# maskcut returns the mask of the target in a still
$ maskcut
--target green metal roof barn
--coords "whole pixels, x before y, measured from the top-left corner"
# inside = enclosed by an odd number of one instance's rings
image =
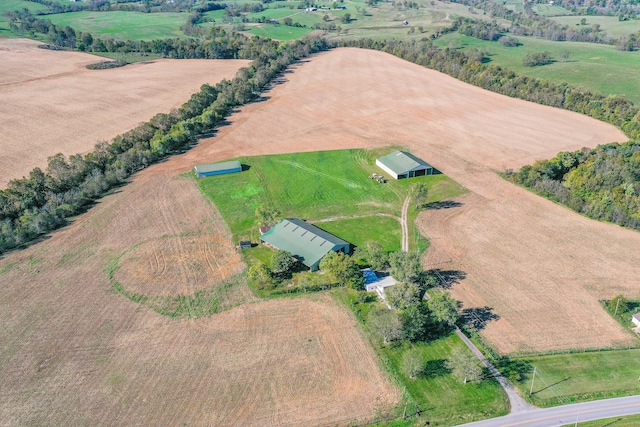
[[[233,173],[242,171],[242,166],[238,160],[224,162],[199,165],[194,166],[194,172],[198,178]]]
[[[386,156],[376,159],[376,165],[377,165],[396,179],[410,178],[420,176],[431,175],[435,172],[432,166],[410,153],[398,150]]]
[[[281,221],[262,235],[260,239],[267,244],[281,250],[285,250],[289,252],[297,259],[313,271],[317,270],[321,260],[329,251],[342,251],[349,254],[350,248],[349,243],[319,228],[302,220],[293,218],[288,218]]]

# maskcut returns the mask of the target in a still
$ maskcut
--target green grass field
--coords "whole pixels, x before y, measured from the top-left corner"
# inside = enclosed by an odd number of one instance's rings
[[[451,198],[466,190],[442,174],[399,181],[389,180],[385,185],[368,178],[373,173],[382,173],[375,165],[375,159],[396,149],[396,146],[373,150],[354,149],[239,158],[240,163],[250,166],[249,170],[240,173],[203,178],[198,180],[201,191],[215,203],[236,238],[250,238],[257,241],[257,223],[256,208],[261,204],[272,206],[280,212],[282,217],[296,217],[311,221],[333,218],[337,219],[357,215],[375,215],[381,213],[400,216],[402,204],[411,187],[420,182],[425,182],[433,192],[433,197]],[[386,241],[382,236],[372,234],[367,240]],[[381,227],[372,230],[377,230],[384,231]]]
[[[540,16],[550,17],[559,16],[572,15],[573,13],[569,10],[563,7],[555,5],[551,6],[547,4],[535,4],[532,8],[535,13]]]
[[[326,222],[315,225],[351,243],[356,246],[363,246],[367,241],[372,240],[370,236],[377,236],[378,243],[388,252],[397,251],[401,249],[401,239],[402,237],[400,224],[395,218],[377,216],[367,217]]]
[[[382,426],[451,426],[488,418],[504,415],[510,410],[507,398],[499,384],[490,375],[478,382],[470,382],[465,385],[461,380],[453,376],[445,365],[445,361],[449,358],[452,350],[457,347],[465,347],[462,341],[454,334],[426,343],[411,344],[406,342],[395,345],[382,346],[380,337],[370,329],[362,319],[366,319],[368,312],[375,303],[369,302],[357,303],[358,296],[355,291],[347,289],[337,289],[331,292],[337,300],[349,307],[364,326],[365,331],[381,360],[383,366],[405,392],[405,398],[396,420],[378,424]],[[418,348],[426,362],[425,373],[414,379],[409,378],[402,365],[403,354],[413,348]],[[401,418],[405,403],[407,403],[407,414],[411,415],[409,422],[404,423]],[[419,416],[415,416],[417,408],[422,411]]]
[[[446,337],[432,342],[412,345],[404,344],[398,347],[386,346],[379,349],[390,361],[394,369],[398,372],[403,384],[421,409],[425,411],[424,419],[429,421],[431,426],[450,426],[508,414],[509,406],[506,396],[498,383],[491,377],[479,382],[473,382],[465,384],[451,374],[444,364],[454,348],[465,346],[455,334]],[[431,374],[411,380],[402,368],[402,356],[412,347],[419,347]]]
[[[630,427],[637,427],[640,423],[640,415],[632,415],[630,416],[626,416],[603,419],[594,421],[573,423],[565,425],[564,427]]]
[[[575,402],[622,396],[640,393],[640,349],[622,350],[554,355],[513,359],[530,364],[531,369],[524,377],[522,381],[514,383],[520,390],[523,396],[527,397],[534,405],[543,407],[554,406]],[[529,399],[533,366],[536,370],[532,395]]]
[[[79,12],[49,15],[45,18],[57,25],[67,25],[84,32],[90,32],[93,36],[104,37],[110,37],[121,40],[148,40],[164,38],[185,37],[180,28],[187,21],[188,13],[150,13],[115,11],[108,12],[83,11]]]
[[[452,32],[435,41],[436,46],[446,47],[452,44],[463,50],[475,48],[488,52],[488,58],[491,63],[510,69],[519,74],[551,81],[558,83],[564,81],[572,85],[605,95],[617,95],[640,104],[640,74],[628,71],[640,68],[640,51],[630,52],[618,52],[614,46],[586,43],[556,42],[528,37],[517,37],[523,45],[516,47],[507,48],[496,42],[484,41]],[[556,62],[549,65],[538,67],[526,67],[521,63],[527,53],[549,51]],[[565,50],[570,54],[567,62],[559,62],[559,53]]]
[[[313,31],[309,28],[294,27],[282,25],[266,24],[258,24],[258,25],[249,27],[246,31],[252,34],[261,36],[277,40],[286,41],[298,39]]]
[[[579,24],[582,18],[586,19],[586,26],[590,27],[596,24],[600,25],[600,29],[607,33],[608,35],[618,37],[622,35],[627,35],[638,32],[640,29],[640,20],[635,20],[619,21],[617,17],[613,16],[558,16],[553,18],[553,20],[561,24],[569,26],[578,30],[585,27]]]
[[[26,8],[32,12],[43,11],[48,9],[48,7],[44,5],[23,0],[0,0],[0,37],[16,37],[16,35],[12,34],[9,29],[8,20],[3,16],[4,12],[11,11],[20,10]]]

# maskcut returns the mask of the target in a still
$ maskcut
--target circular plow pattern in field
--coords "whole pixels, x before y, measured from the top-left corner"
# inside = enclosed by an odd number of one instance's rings
[[[224,280],[242,271],[243,265],[240,256],[229,243],[214,236],[177,236],[161,238],[145,242],[135,247],[121,258],[114,278],[121,283],[125,290],[149,296],[190,294]]]

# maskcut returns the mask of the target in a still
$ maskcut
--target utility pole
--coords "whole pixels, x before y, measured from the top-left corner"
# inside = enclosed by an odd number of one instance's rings
[[[532,394],[534,383],[537,367],[534,367],[534,371],[531,384],[529,396],[533,395]]]
[[[620,301],[621,298],[618,298],[616,305],[616,307],[614,315],[617,315],[617,313]]]

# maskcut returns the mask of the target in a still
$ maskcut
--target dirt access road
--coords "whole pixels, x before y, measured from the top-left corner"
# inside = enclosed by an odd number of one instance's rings
[[[232,78],[237,70],[250,62],[243,60],[178,60],[160,59],[109,70],[88,70],[85,65],[107,60],[102,57],[77,52],[55,51],[37,48],[38,42],[24,39],[0,39],[0,130],[0,188],[5,188],[9,180],[27,175],[36,166],[44,168],[48,157],[61,152],[67,155],[90,152],[98,141],[110,139],[131,129],[161,112],[166,113],[182,104],[205,83],[215,83],[224,78]]]

